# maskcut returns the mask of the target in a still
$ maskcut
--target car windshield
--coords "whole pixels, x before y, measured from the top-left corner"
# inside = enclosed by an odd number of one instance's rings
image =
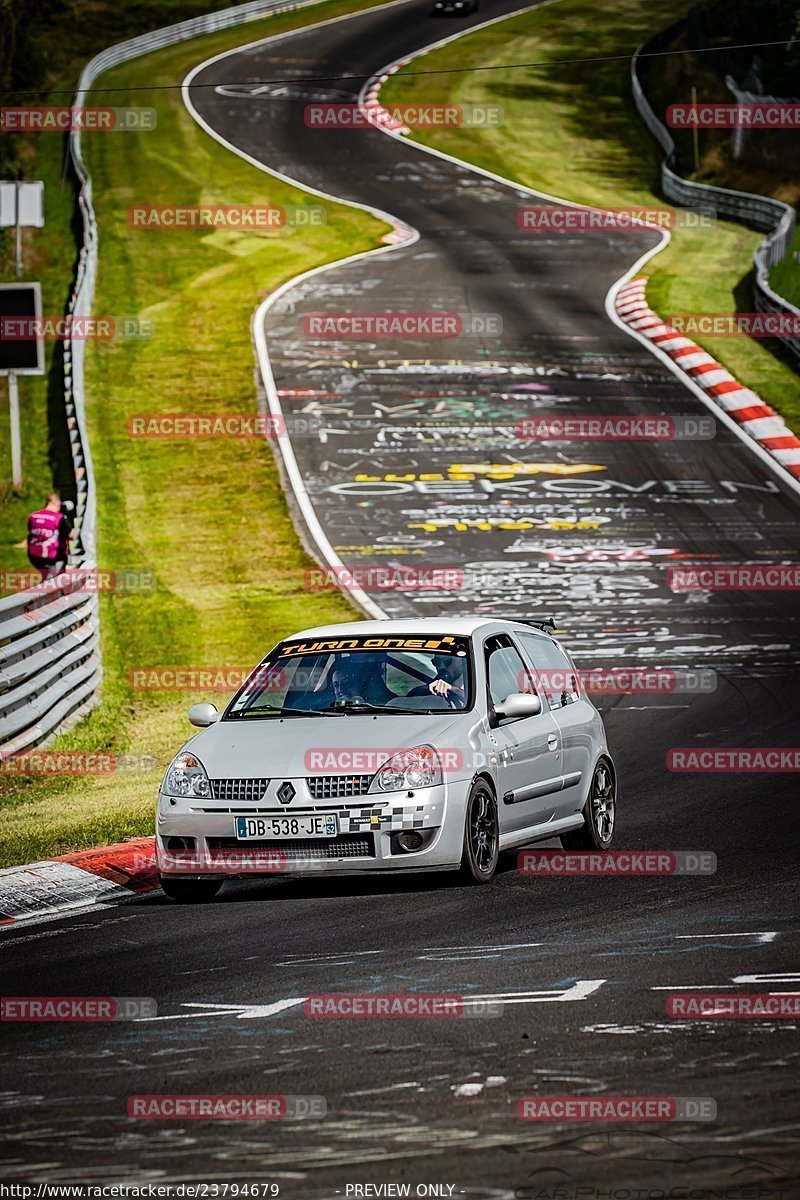
[[[378,712],[388,715],[463,710],[471,706],[471,680],[469,639],[443,635],[426,636],[356,637],[284,642],[264,660],[244,684],[224,713],[223,719],[271,718]]]

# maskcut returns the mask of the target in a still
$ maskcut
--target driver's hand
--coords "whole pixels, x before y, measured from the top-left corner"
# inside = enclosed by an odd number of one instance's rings
[[[444,680],[442,679],[436,679],[429,684],[428,688],[431,693],[440,696],[447,697],[452,689],[452,685]]]

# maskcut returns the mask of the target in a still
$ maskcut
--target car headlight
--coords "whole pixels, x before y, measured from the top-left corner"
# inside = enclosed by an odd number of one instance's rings
[[[434,748],[428,745],[422,745],[406,750],[398,751],[377,771],[370,785],[369,792],[412,790],[436,785],[442,783],[442,771],[440,759]]]
[[[180,797],[209,797],[211,793],[209,780],[204,767],[192,753],[182,752],[177,755],[166,772],[162,786],[162,790],[166,795]]]

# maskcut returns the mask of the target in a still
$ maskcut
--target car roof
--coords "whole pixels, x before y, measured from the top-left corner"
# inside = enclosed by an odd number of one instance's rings
[[[366,620],[334,625],[319,626],[305,629],[289,636],[295,638],[359,635],[408,635],[430,633],[471,636],[482,629],[524,627],[522,622],[486,616],[456,617],[447,615],[439,618]]]

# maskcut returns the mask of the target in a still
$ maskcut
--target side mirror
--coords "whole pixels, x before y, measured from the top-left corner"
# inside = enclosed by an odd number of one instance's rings
[[[209,726],[215,723],[219,718],[219,714],[217,709],[214,704],[207,702],[201,702],[193,705],[189,710],[188,717],[191,724],[201,728]]]
[[[505,698],[503,702],[495,707],[496,716],[500,719],[515,719],[537,715],[542,712],[542,704],[539,696],[529,693],[513,693]]]

